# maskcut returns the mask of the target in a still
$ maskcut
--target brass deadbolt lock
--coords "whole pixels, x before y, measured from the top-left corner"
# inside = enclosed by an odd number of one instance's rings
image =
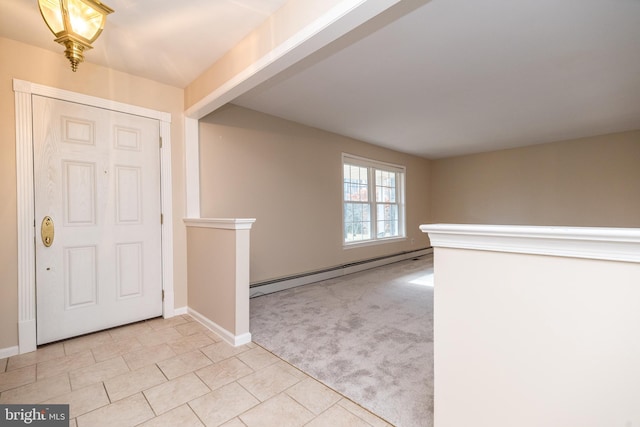
[[[52,218],[48,216],[45,216],[42,221],[41,228],[41,235],[42,241],[45,247],[49,247],[52,245],[54,237],[54,224]]]

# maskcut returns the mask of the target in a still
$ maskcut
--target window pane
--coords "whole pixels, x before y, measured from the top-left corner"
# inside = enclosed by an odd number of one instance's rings
[[[368,181],[367,168],[344,164],[344,201],[368,201]]]
[[[359,195],[359,200],[362,201],[368,201],[368,189],[367,185],[362,185],[360,186]]]
[[[396,179],[396,173],[386,171],[376,170],[376,201],[384,203],[396,203],[396,189],[395,185]]]
[[[391,204],[379,204],[377,207],[377,237],[379,238],[394,237],[399,235],[398,206]]]
[[[373,165],[368,167],[346,163],[349,160],[345,157],[343,167],[344,180],[343,184],[344,214],[343,222],[345,243],[397,237],[405,234],[399,227],[405,222],[400,216],[404,216],[404,206],[399,203],[404,189],[399,187],[403,185],[403,173],[385,170],[385,166],[381,164],[378,170],[376,161],[370,161]]]
[[[370,207],[368,204],[360,203],[345,203],[344,212],[344,224],[345,242],[353,242],[367,240],[371,238]]]
[[[344,210],[344,224],[353,222],[353,205],[349,203],[345,203]]]

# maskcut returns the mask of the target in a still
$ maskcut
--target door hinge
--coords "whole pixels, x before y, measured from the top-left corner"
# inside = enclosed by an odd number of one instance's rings
[[[166,291],[162,290],[162,301],[164,301],[165,297],[165,292]]]
[[[163,145],[162,137],[159,137],[159,148],[161,149]]]
[[[162,226],[163,223],[163,214],[161,213],[160,218],[160,222]]]

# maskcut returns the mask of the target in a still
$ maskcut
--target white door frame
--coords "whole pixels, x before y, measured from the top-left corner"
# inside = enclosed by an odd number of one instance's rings
[[[46,86],[13,78],[13,89],[15,94],[17,202],[18,260],[18,345],[20,354],[36,350],[35,246],[34,181],[32,122],[32,95],[39,95],[159,120],[160,124],[160,135],[162,139],[161,156],[161,207],[163,216],[162,231],[162,275],[164,295],[163,314],[165,318],[174,316],[173,269],[172,192],[171,177],[171,143],[170,136],[171,114]]]

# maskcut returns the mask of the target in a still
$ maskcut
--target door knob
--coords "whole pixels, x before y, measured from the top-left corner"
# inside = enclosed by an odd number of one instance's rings
[[[45,216],[42,221],[41,228],[41,235],[42,241],[45,247],[49,247],[52,245],[54,237],[54,224],[52,218],[49,216]]]

